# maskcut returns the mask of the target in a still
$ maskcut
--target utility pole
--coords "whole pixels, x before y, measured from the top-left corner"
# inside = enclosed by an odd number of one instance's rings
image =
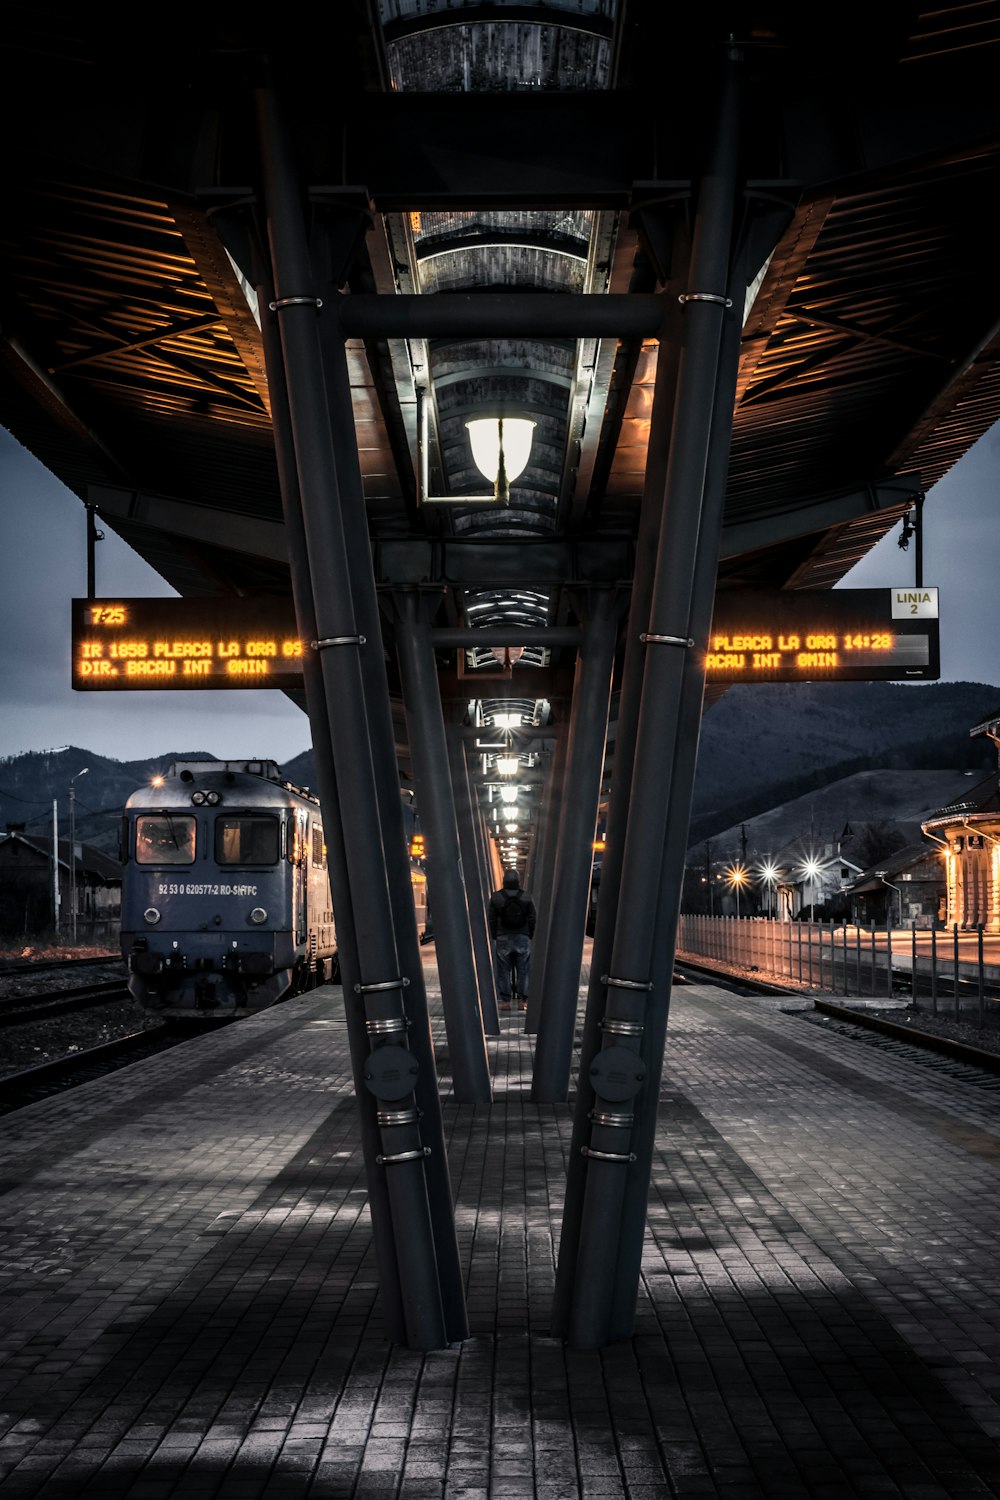
[[[75,834],[75,780],[88,772],[89,767],[85,767],[71,778],[69,786],[70,830],[70,878],[71,934],[73,945],[77,940],[77,882],[76,878],[77,862]]]
[[[52,828],[52,871],[53,927],[55,935],[59,937],[60,923],[59,857],[58,852],[58,808],[57,799],[53,799],[52,810],[53,823]]]

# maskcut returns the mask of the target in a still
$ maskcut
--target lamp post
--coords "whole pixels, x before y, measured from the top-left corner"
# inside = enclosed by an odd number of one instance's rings
[[[736,914],[738,920],[740,916],[740,891],[742,887],[748,880],[748,873],[742,865],[737,864],[728,871],[727,878],[730,885],[735,891],[736,903]]]
[[[77,916],[76,871],[77,865],[75,835],[75,781],[81,776],[88,773],[89,767],[84,767],[70,779],[69,790],[70,844],[70,894],[72,942],[75,946],[77,939]]]
[[[822,869],[821,862],[814,857],[809,857],[804,864],[802,873],[809,883],[810,899],[810,922],[814,921],[815,887],[815,883]]]
[[[760,873],[767,892],[768,915],[772,918],[775,914],[775,897],[777,880],[780,872],[778,868],[772,861],[767,861],[761,867]]]

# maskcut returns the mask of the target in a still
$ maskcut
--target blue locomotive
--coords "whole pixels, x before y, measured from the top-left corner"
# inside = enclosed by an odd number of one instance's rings
[[[284,780],[273,761],[189,761],[177,761],[164,776],[131,795],[125,805],[122,834],[123,873],[121,947],[130,974],[129,989],[148,1014],[162,1020],[206,1020],[242,1017],[264,1009],[287,995],[339,977],[324,837],[318,799]]]

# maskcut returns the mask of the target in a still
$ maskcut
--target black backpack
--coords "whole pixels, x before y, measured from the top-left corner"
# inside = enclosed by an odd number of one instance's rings
[[[500,924],[505,931],[516,932],[521,930],[527,925],[528,913],[527,908],[520,894],[509,896],[504,892],[504,900],[500,912]]]

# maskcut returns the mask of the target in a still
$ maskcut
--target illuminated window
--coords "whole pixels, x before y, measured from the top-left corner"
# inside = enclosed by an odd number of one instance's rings
[[[153,865],[167,864],[171,865],[192,864],[195,858],[196,825],[194,816],[160,813],[149,815],[140,815],[136,820],[136,859],[138,864]]]
[[[278,856],[278,820],[271,815],[236,815],[217,818],[216,824],[215,841],[216,858],[219,864],[232,865],[259,865],[276,863]]]

